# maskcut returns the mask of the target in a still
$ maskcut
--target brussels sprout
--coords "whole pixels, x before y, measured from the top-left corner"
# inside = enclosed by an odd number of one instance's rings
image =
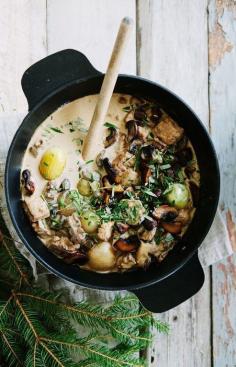
[[[88,265],[93,269],[99,271],[106,271],[110,270],[115,266],[116,260],[116,259],[113,248],[109,242],[101,242],[93,247],[89,252],[88,254],[89,256],[89,260]]]
[[[79,193],[84,196],[90,196],[92,193],[91,187],[89,181],[83,178],[81,178],[78,183],[77,186]]]
[[[183,184],[178,183],[174,183],[169,190],[166,195],[166,198],[169,204],[179,209],[186,207],[189,199],[189,191],[187,187]]]
[[[100,219],[94,211],[91,211],[89,210],[83,213],[82,214],[80,218],[81,224],[86,233],[93,233],[97,230],[100,223]]]
[[[120,203],[123,208],[124,206],[123,214],[124,212],[124,219],[127,224],[133,225],[137,225],[142,222],[145,213],[145,209],[142,204],[140,200],[130,199],[122,199]]]
[[[42,176],[47,180],[53,180],[60,176],[62,173],[64,169],[66,162],[66,158],[65,154],[61,149],[57,147],[54,147],[49,149],[43,154],[39,166],[39,170]]]

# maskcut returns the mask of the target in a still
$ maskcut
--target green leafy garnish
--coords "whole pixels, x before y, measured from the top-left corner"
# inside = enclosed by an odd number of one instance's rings
[[[107,123],[104,123],[104,126],[111,129],[116,130],[119,128],[115,125],[109,122],[105,122]]]
[[[142,192],[147,195],[154,197],[157,197],[155,193],[154,193],[149,189],[145,187],[143,189],[142,187]]]
[[[85,162],[85,164],[89,164],[95,161],[93,160],[89,160]]]
[[[64,133],[61,129],[53,127],[50,127],[51,130],[58,133]]]
[[[160,165],[160,169],[162,170],[166,170],[172,167],[171,166],[170,164],[162,164],[164,165]]]

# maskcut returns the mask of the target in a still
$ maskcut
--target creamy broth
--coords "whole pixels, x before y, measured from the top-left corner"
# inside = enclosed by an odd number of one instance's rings
[[[67,178],[71,181],[72,187],[76,187],[78,180],[78,166],[77,162],[82,159],[81,153],[82,149],[82,145],[93,114],[94,109],[97,101],[98,95],[91,95],[76,100],[61,107],[47,118],[36,130],[29,143],[22,165],[23,169],[30,169],[34,178],[37,183],[35,193],[30,197],[23,195],[26,200],[32,200],[34,195],[40,196],[45,185],[46,181],[41,175],[38,168],[40,160],[45,149],[51,147],[58,146],[62,148],[67,156],[65,169],[60,177],[56,180],[56,184]],[[123,120],[127,112],[122,111],[122,106],[119,102],[120,94],[113,94],[107,115],[106,121],[111,121],[119,127],[122,132],[125,129]],[[36,158],[30,153],[29,148],[40,139],[44,139],[44,145]],[[118,147],[116,143],[107,149],[107,154],[112,160]],[[94,157],[100,152],[96,150],[97,145],[94,145]],[[125,96],[128,105],[131,96]],[[52,127],[64,133],[57,132],[51,129]],[[75,127],[75,131],[71,131],[73,124]],[[96,166],[92,162],[91,168]],[[72,125],[68,124],[72,121]],[[105,134],[105,126],[104,128],[104,136]]]
[[[100,152],[98,150],[98,145],[94,144],[94,162],[83,162],[81,153],[84,139],[92,117],[98,95],[90,95],[76,100],[61,107],[49,116],[41,124],[34,133],[30,141],[22,163],[22,172],[29,170],[31,175],[31,179],[35,185],[35,189],[32,195],[29,195],[22,185],[22,199],[28,208],[37,200],[41,200],[44,191],[48,181],[42,175],[39,170],[40,162],[46,150],[56,147],[59,147],[66,159],[65,166],[60,176],[53,181],[53,185],[58,188],[63,180],[69,180],[70,184],[70,190],[77,190],[77,186],[81,176],[81,166],[90,171],[98,171],[95,159]],[[104,157],[108,157],[112,163],[120,152],[124,137],[127,135],[127,128],[126,124],[129,116],[132,112],[123,111],[124,107],[140,103],[138,99],[128,95],[113,94],[105,122],[109,122],[118,128],[118,137],[114,144],[105,149],[105,153]],[[90,266],[88,261],[88,263],[80,265],[87,269],[101,272],[106,271],[123,271],[140,266],[135,258],[133,250],[129,253],[118,250],[103,248],[99,251],[98,241],[96,239],[95,244],[98,248],[98,257],[109,256],[114,258],[113,265],[104,269],[100,266]],[[185,150],[190,149],[192,153],[191,166],[188,161],[189,169],[189,174],[186,174],[188,166],[184,166],[180,170],[183,182],[187,188],[189,180],[198,188],[201,181],[195,153],[189,140],[186,144]],[[187,205],[189,218],[188,222],[181,225],[181,231],[175,232],[181,235],[185,232],[194,214],[195,208],[192,195],[190,194]],[[159,256],[158,261],[162,260],[173,246],[163,245],[163,251],[154,249],[154,244],[149,241],[151,255]],[[48,243],[48,238],[45,234],[41,235],[42,231],[36,229],[38,223],[46,228],[48,224],[45,224],[45,218],[43,218],[33,224],[34,228],[41,239],[47,247],[51,247]],[[128,233],[132,236],[141,229],[134,225],[131,225]],[[171,224],[167,221],[164,231],[164,236],[168,231],[168,227],[173,230],[173,223]],[[161,170],[173,168],[169,163],[163,165],[159,164]],[[123,265],[118,266],[115,259],[122,257]],[[139,256],[145,256],[145,251],[148,257],[149,252],[148,248]],[[52,250],[57,256],[62,257],[55,249],[55,245]],[[104,125],[104,137],[108,135],[107,129]],[[150,137],[154,130],[147,127]],[[99,170],[101,175],[105,174],[104,167]],[[168,117],[164,111],[162,111],[162,118]],[[90,241],[96,234],[89,234]],[[131,187],[140,187],[140,183]],[[178,127],[176,123],[176,132],[173,133],[178,133]],[[91,243],[89,246],[88,253],[91,251]],[[142,239],[143,248],[146,242]],[[178,209],[178,217],[182,209]],[[121,234],[121,238],[125,238],[125,234]],[[79,249],[80,245],[78,242],[76,249]],[[142,145],[147,145],[146,139]],[[159,219],[154,219],[154,221],[159,223]],[[125,260],[129,265],[125,266]],[[176,209],[171,210],[174,214]],[[70,242],[69,247],[73,250]],[[157,194],[150,193],[156,197]],[[144,262],[141,266],[146,266]],[[130,160],[134,159],[131,155]],[[110,242],[114,242],[113,238]],[[134,118],[130,116],[131,120]],[[92,260],[89,262],[93,264]]]

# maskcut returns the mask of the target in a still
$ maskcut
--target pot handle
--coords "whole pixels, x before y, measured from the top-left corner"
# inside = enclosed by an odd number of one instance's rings
[[[99,71],[95,69],[84,54],[78,51],[71,49],[66,49],[45,57],[28,68],[23,75],[21,82],[23,90],[28,102],[29,110],[30,110],[43,98],[53,91],[71,81],[81,79],[87,78],[91,76],[102,75]]]
[[[197,252],[182,268],[170,276],[163,280],[151,286],[146,287],[142,289],[132,290],[132,291],[139,299],[142,305],[148,310],[155,313],[159,313],[167,311],[175,307],[188,299],[198,292],[202,286],[205,278],[204,274],[203,269],[198,258]]]

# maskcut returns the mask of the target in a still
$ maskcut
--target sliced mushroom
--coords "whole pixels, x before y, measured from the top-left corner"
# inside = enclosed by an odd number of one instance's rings
[[[153,159],[154,154],[155,150],[154,146],[150,144],[151,145],[146,145],[142,147],[141,156],[142,159],[146,161],[149,161]]]
[[[164,229],[168,232],[172,234],[177,234],[181,232],[183,224],[180,222],[173,222],[171,223],[167,222],[162,222],[162,224],[161,224]]]
[[[103,160],[103,164],[105,171],[106,169],[107,177],[108,179],[111,184],[117,183],[118,185],[120,182],[120,178],[119,180],[118,174],[115,168],[113,167],[108,158],[104,158]]]
[[[114,128],[109,127],[108,129],[109,131],[109,135],[106,137],[104,145],[105,147],[106,148],[110,146],[115,143],[116,139],[117,141],[118,134],[116,129]]]
[[[142,184],[146,184],[151,176],[152,175],[150,167],[147,167],[149,166],[145,164],[141,164],[140,170],[141,180]]]
[[[142,223],[142,224],[146,230],[150,231],[154,229],[156,226],[157,228],[157,221],[154,219],[150,217],[149,218],[145,218],[143,222]]]
[[[72,246],[72,245],[69,240],[65,237],[60,237],[54,236],[51,240],[50,246],[50,250],[57,256],[61,258],[68,264],[76,263],[80,265],[84,265],[88,260],[88,256],[86,252],[82,249],[80,248],[76,248],[79,246]]]
[[[138,109],[136,110],[135,110],[134,114],[134,118],[137,120],[141,121],[146,120],[147,116],[147,114],[143,111]]]
[[[75,263],[80,265],[84,265],[88,260],[88,254],[79,249],[77,250],[73,250],[69,251],[61,248],[56,245],[55,246],[51,245],[53,246],[50,246],[50,249],[55,255],[60,257],[61,259],[62,257],[65,262],[65,263],[70,264]]]
[[[166,222],[171,222],[178,216],[178,212],[176,208],[168,206],[169,205],[162,205],[161,207],[155,208],[152,214],[154,218],[158,220],[162,220]]]
[[[119,192],[120,193],[124,192],[124,187],[123,189],[122,185],[118,184],[119,185],[114,185],[110,184],[110,182],[107,175],[105,177],[104,175],[102,179],[103,187],[107,190],[115,192]]]
[[[115,242],[114,247],[120,251],[123,252],[132,252],[136,251],[139,246],[140,246],[140,242],[139,238],[135,235],[133,235],[126,239],[121,239],[121,238],[117,241]]]
[[[32,195],[34,193],[35,189],[35,184],[31,179],[31,172],[27,169],[25,169],[22,173],[22,183],[25,190],[25,193],[28,195]]]
[[[130,120],[126,123],[126,127],[128,131],[128,139],[130,142],[134,140],[134,139],[138,137],[138,126],[136,121],[134,120]]]

